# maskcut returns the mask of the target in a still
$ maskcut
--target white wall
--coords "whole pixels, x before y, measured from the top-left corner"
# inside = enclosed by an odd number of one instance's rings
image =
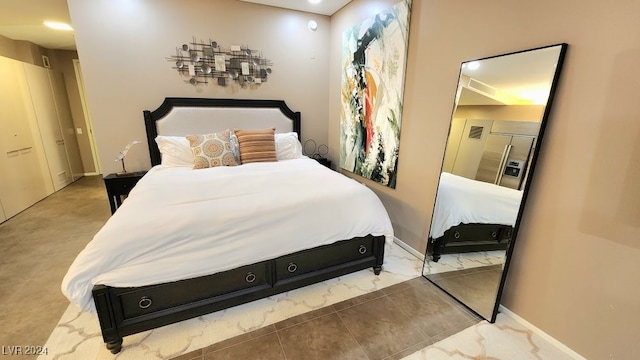
[[[329,17],[297,12],[232,0],[68,0],[69,8],[75,32],[79,58],[82,65],[88,105],[93,122],[102,171],[105,175],[119,170],[119,164],[113,161],[117,154],[132,140],[146,141],[142,114],[143,110],[155,110],[165,97],[250,98],[261,99],[283,99],[294,111],[301,111],[303,141],[312,137],[318,144],[327,144]],[[194,37],[198,40],[216,40],[221,46],[244,45],[262,51],[264,56],[273,62],[273,72],[266,83],[255,89],[243,89],[236,85],[224,88],[213,84],[194,86],[185,82],[172,67],[174,63],[167,60],[183,43],[191,41]],[[141,143],[131,150],[126,159],[127,170],[149,169],[150,165],[147,146]],[[320,25],[315,33],[307,29],[307,23],[312,18]]]

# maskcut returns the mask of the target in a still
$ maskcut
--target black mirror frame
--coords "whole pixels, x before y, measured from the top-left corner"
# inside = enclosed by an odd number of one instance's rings
[[[505,56],[560,46],[560,50],[557,63],[553,77],[548,98],[540,124],[539,133],[537,139],[537,146],[535,146],[532,156],[528,174],[525,180],[522,198],[513,230],[511,240],[505,254],[505,261],[503,270],[497,292],[493,310],[489,320],[456,298],[461,303],[478,315],[493,323],[496,321],[502,295],[514,247],[515,247],[518,232],[529,191],[530,185],[533,178],[538,158],[548,119],[551,111],[568,46],[567,42],[534,48],[497,55],[468,61],[478,61]],[[449,292],[427,278],[423,272],[422,276],[453,297]],[[454,102],[451,120],[457,108],[457,102]],[[458,79],[458,85],[462,75],[462,67]],[[432,217],[435,209],[435,200],[432,212]],[[427,260],[427,253],[425,249],[425,263]],[[451,124],[450,122],[449,134],[451,130]],[[443,164],[444,162],[444,156],[443,152]],[[445,150],[448,143],[445,146]]]

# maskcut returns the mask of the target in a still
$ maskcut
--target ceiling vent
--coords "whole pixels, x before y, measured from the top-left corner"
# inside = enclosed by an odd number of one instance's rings
[[[481,126],[472,126],[470,127],[469,136],[467,136],[471,139],[481,139],[483,130],[483,127]]]
[[[497,95],[497,89],[489,85],[483,83],[479,81],[472,78],[469,79],[468,87],[478,91],[480,91],[494,97]]]

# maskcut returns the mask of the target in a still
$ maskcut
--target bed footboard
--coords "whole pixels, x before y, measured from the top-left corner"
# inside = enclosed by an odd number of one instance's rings
[[[459,253],[479,251],[502,250],[506,249],[510,241],[513,228],[507,225],[489,224],[460,224],[445,231],[444,235],[435,239],[429,238],[427,249],[427,254],[432,256],[433,262],[438,262],[442,254],[451,253]]]
[[[104,341],[108,350],[115,354],[122,350],[123,337],[206,314],[322,281],[349,273],[372,267],[376,276],[382,271],[385,239],[382,235],[377,237],[369,235],[298,252],[273,259],[206,276],[169,283],[132,288],[116,288],[97,284],[92,291]]]

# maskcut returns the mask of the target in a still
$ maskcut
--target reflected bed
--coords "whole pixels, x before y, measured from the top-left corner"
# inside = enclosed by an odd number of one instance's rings
[[[428,244],[427,253],[432,256],[433,261],[438,261],[442,253],[456,253],[476,251],[503,250],[507,248],[518,213],[523,192],[492,184],[469,179],[449,173],[443,172],[440,178]]]

